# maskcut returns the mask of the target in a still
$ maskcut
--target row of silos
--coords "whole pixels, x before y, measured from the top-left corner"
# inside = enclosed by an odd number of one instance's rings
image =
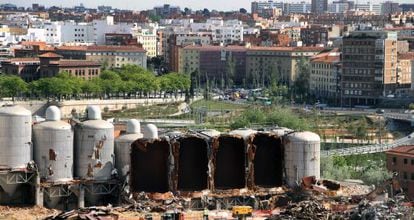
[[[182,136],[173,141],[169,139],[158,139],[157,128],[151,125],[146,127],[141,134],[139,122],[132,120],[128,122],[126,134],[114,140],[114,128],[112,124],[103,120],[99,108],[91,106],[87,109],[88,120],[76,124],[74,131],[68,123],[61,121],[59,108],[55,107],[48,108],[46,112],[46,121],[33,125],[33,133],[34,153],[32,148],[31,119],[31,112],[17,106],[5,106],[0,109],[0,139],[2,154],[0,154],[0,167],[17,168],[24,168],[34,156],[40,175],[44,181],[57,182],[65,182],[74,178],[106,181],[112,178],[116,159],[119,176],[126,177],[132,164],[132,184],[141,184],[140,190],[157,191],[178,190],[221,189],[243,188],[251,182],[264,187],[281,186],[281,176],[285,177],[290,185],[297,184],[303,176],[314,175],[319,177],[320,151],[320,141],[317,135],[307,132],[298,132],[285,135],[286,130],[277,130],[266,133],[249,130],[240,130],[220,135],[215,132],[204,132],[203,138]],[[136,152],[131,155],[131,146],[144,135],[148,140],[145,145],[140,145],[135,148],[143,152]],[[15,191],[15,186],[6,183],[0,179],[1,186],[6,193],[11,194]],[[175,168],[175,175],[171,172]]]
[[[281,130],[266,132],[259,132],[248,129],[243,129],[224,134],[218,134],[214,136],[187,134],[170,137],[165,137],[154,139],[140,139],[132,144],[131,163],[131,187],[133,191],[138,192],[142,191],[153,192],[180,191],[199,191],[207,189],[216,190],[238,189],[246,187],[253,188],[260,187],[269,188],[281,186],[286,182],[291,186],[298,185],[303,177],[313,175],[319,178],[320,156],[320,139],[316,134],[309,132],[293,132],[285,129],[281,135]]]
[[[0,159],[0,170],[28,172],[34,171],[26,169],[30,161],[34,160],[42,182],[59,183],[67,183],[74,179],[84,179],[104,182],[113,178],[115,166],[114,125],[102,119],[100,109],[91,105],[87,109],[87,120],[76,124],[74,128],[68,123],[61,120],[60,110],[54,106],[47,107],[45,121],[32,125],[32,117],[31,112],[19,106],[2,106],[0,110]],[[119,172],[126,174],[121,165],[130,163],[124,158],[129,158],[129,147],[124,147],[142,136],[140,129],[139,122],[132,119],[128,124],[127,134],[117,140],[119,165]],[[7,203],[15,192],[18,184],[11,183],[5,178],[0,178],[0,186],[3,192],[1,198],[5,200],[0,203]],[[145,130],[152,138],[157,137],[150,134],[155,128],[151,125]]]

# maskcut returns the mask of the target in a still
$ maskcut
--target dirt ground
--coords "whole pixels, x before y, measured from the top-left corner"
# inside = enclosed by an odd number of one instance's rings
[[[29,207],[18,207],[0,206],[0,220],[31,220],[38,220],[43,219],[51,215],[59,213],[59,211],[57,210],[42,208],[37,206]]]

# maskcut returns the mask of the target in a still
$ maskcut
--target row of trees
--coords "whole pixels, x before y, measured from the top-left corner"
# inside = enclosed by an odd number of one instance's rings
[[[0,95],[3,97],[34,97],[39,98],[43,97],[48,98],[66,99],[75,98],[110,98],[114,96],[131,97],[146,97],[150,95],[157,96],[177,95],[188,91],[190,87],[190,78],[186,75],[178,73],[171,73],[160,76],[156,76],[152,73],[134,65],[127,65],[119,69],[113,70],[104,70],[99,77],[88,80],[73,76],[66,72],[62,72],[54,77],[44,78],[28,83],[24,82],[20,77],[8,75],[0,75]]]

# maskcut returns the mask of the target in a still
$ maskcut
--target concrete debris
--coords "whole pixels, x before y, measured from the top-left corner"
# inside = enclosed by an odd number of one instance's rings
[[[118,215],[113,213],[114,209],[110,206],[106,207],[91,207],[74,210],[66,212],[61,212],[60,214],[46,218],[48,220],[74,219],[89,220],[115,220],[120,219]]]
[[[272,219],[278,220],[279,219],[307,219],[311,220],[316,219],[324,219],[328,212],[325,208],[322,203],[321,203],[317,201],[311,200],[309,201],[302,201],[298,203],[291,203],[286,207],[285,211],[282,212],[278,215],[273,217]]]

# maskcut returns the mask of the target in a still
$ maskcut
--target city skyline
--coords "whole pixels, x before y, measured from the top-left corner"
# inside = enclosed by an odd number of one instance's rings
[[[207,3],[203,1],[197,0],[163,0],[145,1],[143,2],[139,1],[132,3],[128,1],[124,0],[119,0],[115,2],[111,0],[94,0],[85,2],[81,0],[62,0],[58,2],[50,0],[40,0],[31,2],[26,0],[14,0],[12,3],[8,0],[0,0],[0,4],[10,3],[19,6],[30,7],[33,3],[37,3],[43,5],[47,7],[53,6],[70,7],[76,6],[82,4],[86,7],[91,8],[95,8],[100,5],[111,6],[115,8],[123,9],[138,10],[144,10],[151,9],[156,6],[160,6],[164,4],[169,4],[175,6],[179,6],[182,10],[186,7],[196,10],[207,8],[211,10],[215,9],[218,10],[234,11],[243,8],[250,12],[250,9],[252,0],[233,0],[225,1],[215,0],[211,0]],[[274,0],[274,2],[302,2],[299,0]],[[385,2],[385,0],[373,0],[369,2],[380,3]],[[400,3],[410,3],[410,0],[403,0],[401,1],[394,1]],[[369,1],[360,0],[355,2],[364,3]],[[334,0],[328,0],[328,3],[330,3]],[[304,1],[309,3],[312,1]]]

